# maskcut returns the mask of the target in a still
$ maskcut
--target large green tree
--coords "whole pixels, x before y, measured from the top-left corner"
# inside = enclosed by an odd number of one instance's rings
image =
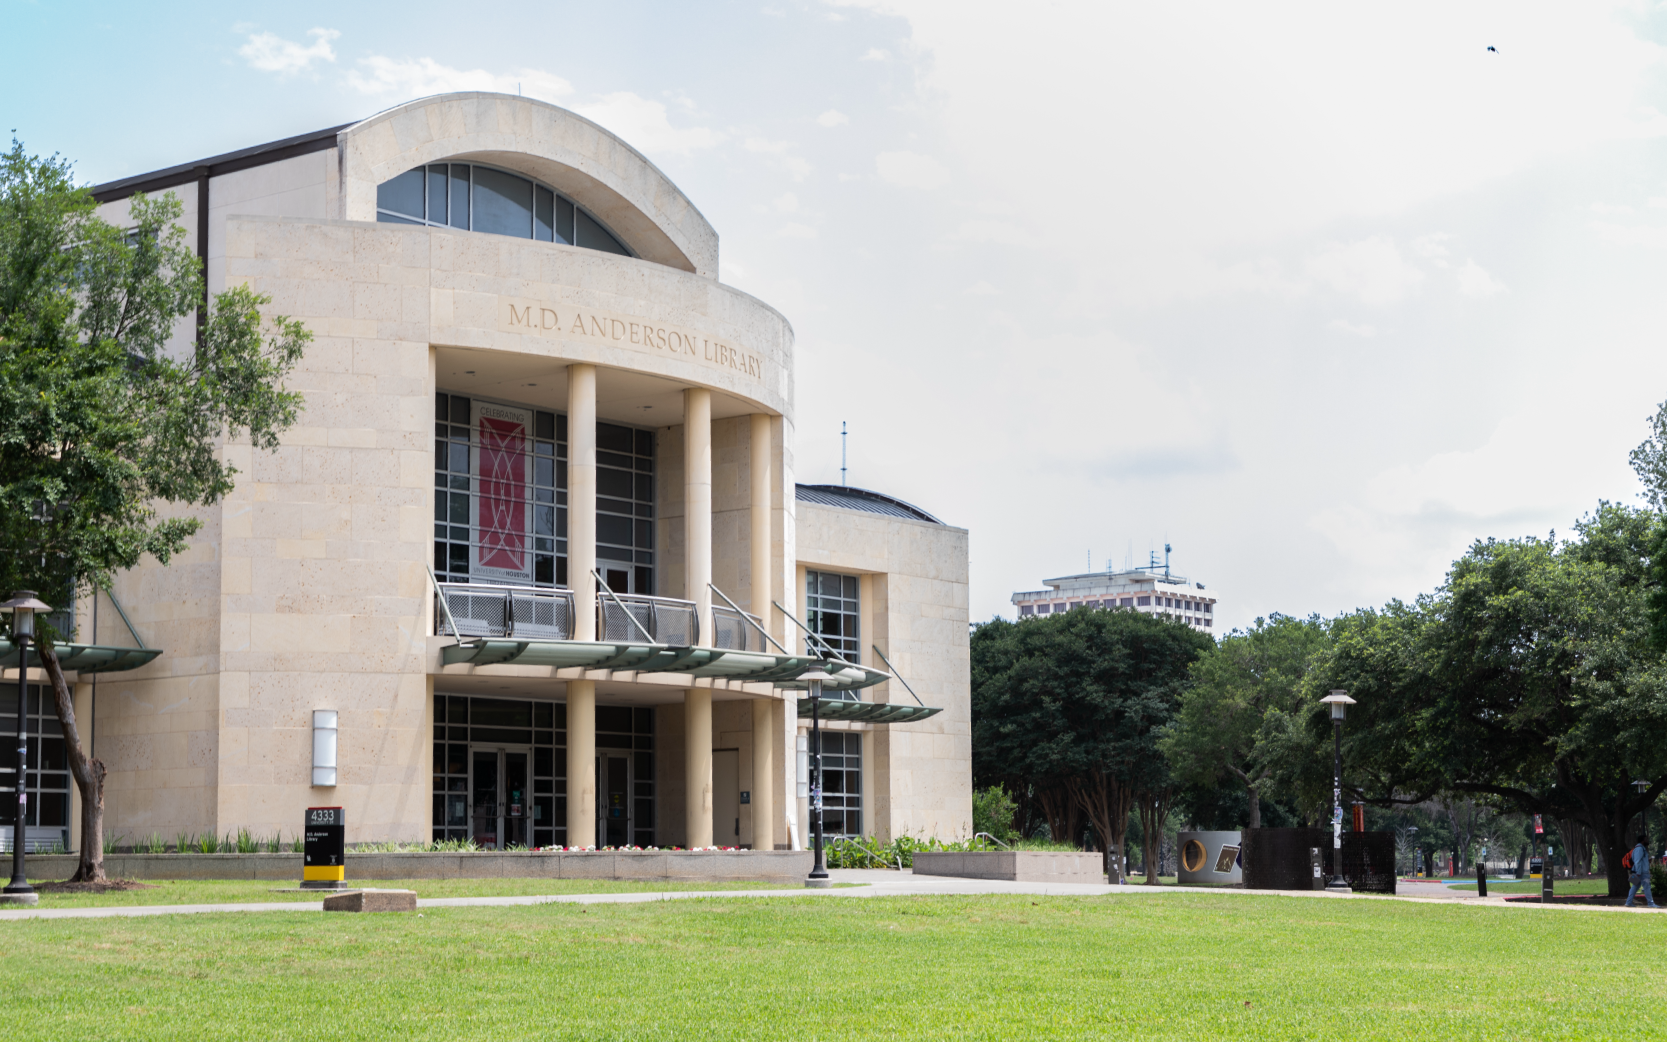
[[[1412,799],[1443,792],[1476,795],[1590,828],[1605,866],[1611,893],[1623,893],[1627,882],[1620,858],[1630,844],[1633,818],[1667,789],[1667,674],[1646,633],[1649,547],[1658,518],[1655,512],[1606,503],[1576,526],[1576,538],[1477,542],[1453,567],[1444,586],[1415,605],[1340,619],[1333,648],[1311,686],[1346,688],[1360,702],[1351,712],[1344,752],[1351,787],[1376,803]],[[1310,723],[1311,739],[1325,733],[1319,714]]]
[[[67,161],[30,157],[16,141],[0,163],[0,591],[34,588],[52,603],[108,585],[113,575],[149,556],[166,564],[201,526],[188,508],[213,503],[232,489],[236,471],[222,452],[227,441],[245,438],[258,449],[272,449],[297,415],[301,398],[281,385],[311,336],[299,322],[260,313],[269,300],[239,286],[220,294],[197,330],[189,322],[203,300],[201,264],[186,246],[177,198],[132,196],[127,222],[119,227],[97,217],[90,193],[75,186]],[[46,631],[41,646],[83,807],[77,880],[102,881],[103,764],[83,752],[69,690],[52,645],[73,635]]]
[[[975,772],[984,777],[1004,780],[1017,791],[1040,789],[1063,794],[1096,830],[1108,855],[1124,848],[1129,812],[1139,794],[1158,795],[1167,787],[1168,766],[1155,746],[1161,729],[1172,719],[1187,681],[1187,667],[1213,644],[1210,637],[1186,626],[1129,610],[1084,609],[1011,623],[999,619],[978,629],[973,638],[973,737]]]
[[[1190,666],[1190,684],[1181,697],[1178,715],[1159,742],[1180,783],[1210,786],[1227,774],[1245,786],[1249,797],[1249,828],[1261,828],[1260,795],[1275,780],[1283,761],[1268,754],[1276,741],[1282,749],[1293,718],[1306,716],[1304,683],[1312,663],[1329,642],[1327,626],[1316,616],[1304,620],[1276,614],[1264,619],[1258,618],[1248,630],[1231,632]]]

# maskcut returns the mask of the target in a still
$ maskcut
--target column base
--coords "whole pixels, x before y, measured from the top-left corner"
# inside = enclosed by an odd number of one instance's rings
[[[0,905],[36,905],[40,899],[38,893],[32,892],[0,892]]]
[[[1336,894],[1353,894],[1352,888],[1345,882],[1341,882],[1333,881],[1325,886],[1325,892]]]
[[[832,884],[831,878],[807,878],[804,884],[806,888],[829,888]]]

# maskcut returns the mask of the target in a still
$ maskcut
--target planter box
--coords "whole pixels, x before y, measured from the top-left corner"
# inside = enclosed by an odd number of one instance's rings
[[[746,881],[802,882],[812,868],[813,856],[809,851],[741,851],[539,852],[473,852],[347,853],[346,882],[397,879],[458,879],[505,878],[588,879],[684,882]],[[189,854],[111,854],[104,859],[105,871],[113,879],[231,879],[297,882],[302,878],[302,855],[297,853]],[[75,855],[31,855],[26,858],[27,876],[32,879],[67,879],[78,864]]]
[[[990,851],[986,852],[918,852],[913,855],[913,871],[915,875],[925,875],[1026,882],[1104,884],[1103,856],[1096,852]]]

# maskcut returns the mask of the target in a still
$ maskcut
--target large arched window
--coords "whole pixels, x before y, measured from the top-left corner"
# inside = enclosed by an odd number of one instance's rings
[[[513,173],[477,164],[434,164],[409,170],[377,186],[377,221],[447,227],[557,242],[627,256],[632,254],[614,235],[582,208],[549,187]]]

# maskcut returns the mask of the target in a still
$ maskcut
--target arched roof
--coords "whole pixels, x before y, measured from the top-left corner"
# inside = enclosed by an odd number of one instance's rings
[[[376,186],[402,172],[427,163],[454,158],[473,160],[523,172],[557,188],[594,213],[643,259],[717,279],[719,271],[717,233],[693,204],[653,163],[619,137],[574,112],[535,99],[495,93],[468,92],[438,95],[401,104],[339,131],[343,217],[352,220],[376,220]]]

